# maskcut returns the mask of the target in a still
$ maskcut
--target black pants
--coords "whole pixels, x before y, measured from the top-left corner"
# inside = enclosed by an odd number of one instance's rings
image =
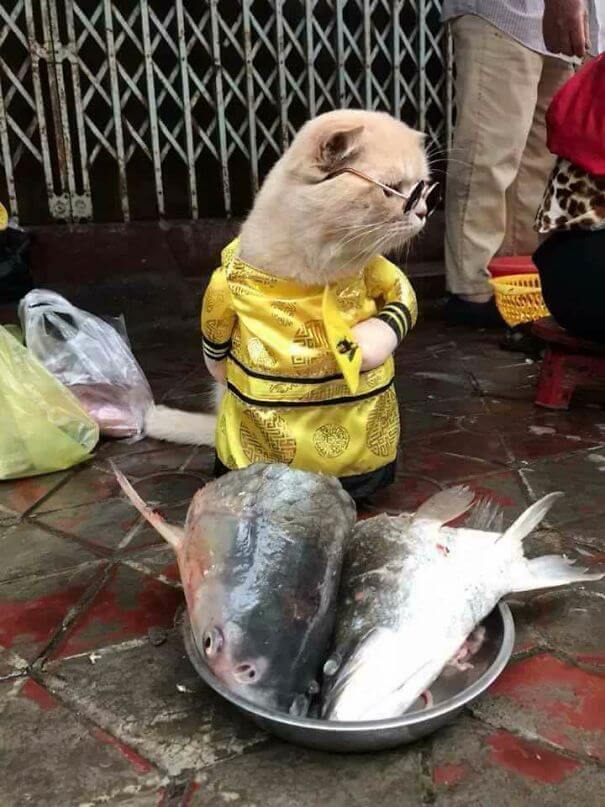
[[[372,472],[354,476],[339,478],[342,486],[357,503],[362,503],[373,495],[382,488],[388,486],[393,483],[395,477],[396,461],[394,461]],[[229,472],[229,470],[216,455],[214,467],[214,475],[217,478]]]
[[[534,253],[534,261],[539,271],[544,299],[546,304],[555,320],[572,335],[605,344],[605,230],[591,231],[577,230],[552,234]]]

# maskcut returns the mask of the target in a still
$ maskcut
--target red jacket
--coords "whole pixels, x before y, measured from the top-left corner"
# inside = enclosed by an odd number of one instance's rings
[[[593,175],[605,175],[605,53],[591,60],[557,92],[546,114],[548,147],[551,152],[570,161]]]

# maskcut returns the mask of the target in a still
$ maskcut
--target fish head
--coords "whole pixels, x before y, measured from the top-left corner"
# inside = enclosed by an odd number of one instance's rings
[[[292,541],[281,541],[278,534],[273,542],[267,538],[267,531],[277,529],[260,518],[206,511],[187,533],[179,563],[193,635],[199,654],[215,676],[229,691],[260,706],[297,714],[306,713],[310,698],[319,688],[314,679],[317,673],[317,641],[327,642],[330,633],[318,638],[317,626],[322,622],[322,592],[305,585],[309,564],[299,564],[304,575],[294,585],[291,579],[283,583],[276,571],[288,565],[289,552],[299,553],[301,548]],[[293,554],[291,567],[298,559]]]
[[[443,666],[443,662],[435,658],[429,643],[412,643],[396,631],[386,628],[377,628],[370,631],[332,677],[331,683],[326,687],[323,697],[322,716],[329,720],[354,722],[386,719],[399,716],[409,709],[428,687]]]

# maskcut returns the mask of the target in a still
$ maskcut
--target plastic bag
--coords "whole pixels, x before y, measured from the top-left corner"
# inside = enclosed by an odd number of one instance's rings
[[[0,479],[6,479],[30,476],[66,469],[88,458],[99,439],[99,427],[83,409],[76,398],[35,359],[33,355],[4,328],[0,326]]]
[[[103,435],[120,438],[142,436],[146,412],[153,403],[152,392],[142,370],[136,361],[126,341],[114,326],[96,316],[75,307],[59,294],[48,290],[34,289],[20,302],[19,313],[27,346],[52,374],[70,389],[98,424]],[[115,320],[117,328],[124,330],[123,320]]]

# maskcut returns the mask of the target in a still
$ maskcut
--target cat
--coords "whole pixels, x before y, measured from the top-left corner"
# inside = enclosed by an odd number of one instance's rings
[[[241,229],[239,240],[223,260],[239,262],[253,288],[260,319],[267,316],[268,307],[287,324],[289,302],[259,297],[258,282],[277,287],[284,283],[300,297],[300,289],[320,289],[327,285],[342,297],[343,290],[367,281],[368,266],[378,278],[390,271],[380,253],[399,249],[424,228],[427,214],[425,195],[421,194],[411,210],[403,211],[412,192],[429,181],[429,165],[424,145],[424,135],[385,113],[356,110],[338,110],[321,115],[305,124],[266,178]],[[360,374],[384,367],[413,318],[404,304],[395,297],[385,310],[363,304],[369,314],[350,317],[349,338],[341,340],[346,354],[360,350]],[[215,445],[216,415],[187,413],[156,405],[147,415],[147,436],[184,444]],[[216,382],[215,403],[218,409],[225,390],[228,372],[223,350],[230,349],[232,343],[205,333],[205,363]],[[329,351],[324,330],[306,332],[305,340],[322,339],[322,354],[298,357],[308,362],[310,379],[323,383],[319,365],[338,370],[344,359],[335,352],[338,367]],[[258,450],[258,433],[240,459],[228,458],[238,467],[257,459],[282,460],[268,448]],[[270,379],[272,339],[269,335],[256,351],[264,350],[265,363],[253,378]],[[249,352],[240,363],[232,352],[232,372],[251,372]],[[224,299],[234,289],[225,285],[212,291],[212,281],[206,298]],[[331,432],[325,424],[314,433],[341,435],[344,442],[343,426],[333,422]],[[282,381],[295,380],[301,375],[289,366],[279,374]],[[261,410],[249,429],[264,431]],[[259,329],[248,321],[248,337]],[[412,291],[408,307],[416,308]],[[221,274],[233,273],[231,263]],[[397,282],[402,289],[405,279],[402,274]],[[229,327],[222,336],[231,337]],[[294,351],[305,351],[298,343]],[[319,355],[318,365],[310,367]],[[359,461],[352,471],[359,472]]]

